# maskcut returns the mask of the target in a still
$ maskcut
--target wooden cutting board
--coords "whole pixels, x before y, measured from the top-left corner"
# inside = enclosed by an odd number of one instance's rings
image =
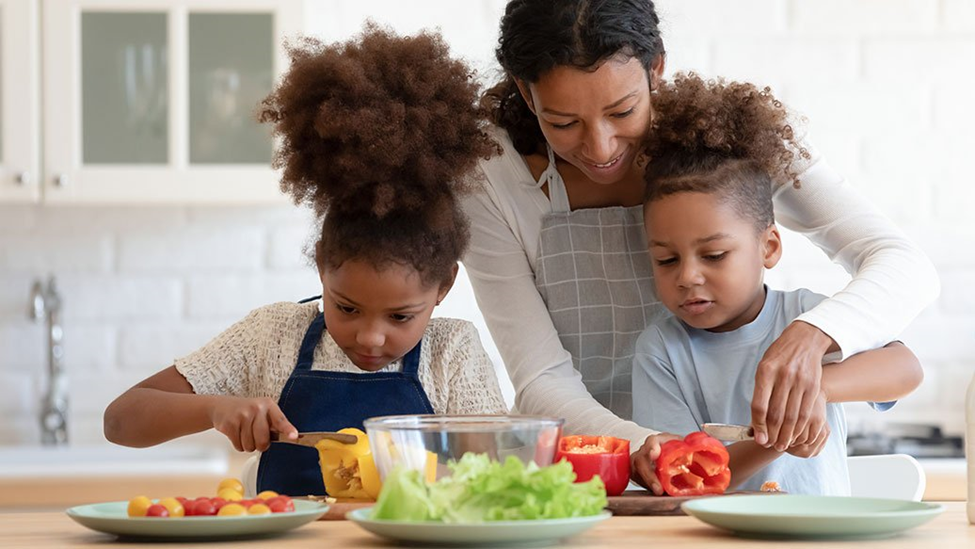
[[[713,496],[688,496],[684,497],[656,496],[645,490],[638,491],[628,491],[619,496],[608,496],[608,504],[606,508],[612,512],[614,516],[672,516],[685,514],[680,507],[683,502],[704,497],[715,497]],[[732,491],[723,495],[768,494],[768,492]]]

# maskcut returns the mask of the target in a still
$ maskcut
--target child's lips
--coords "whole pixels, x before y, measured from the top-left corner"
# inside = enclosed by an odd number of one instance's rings
[[[680,308],[689,314],[694,315],[699,315],[708,311],[713,307],[714,303],[713,301],[698,299],[689,299],[681,304]]]

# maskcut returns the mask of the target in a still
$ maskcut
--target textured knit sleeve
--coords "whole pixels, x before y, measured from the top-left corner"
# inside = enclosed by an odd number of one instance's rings
[[[465,321],[456,321],[457,326],[449,343],[450,352],[446,414],[503,414],[507,412],[493,364],[482,345],[476,328],[472,323]]]
[[[176,370],[186,378],[196,394],[215,395],[228,395],[246,397],[253,396],[252,375],[259,367],[260,344],[255,335],[262,332],[266,319],[267,307],[253,310],[247,317],[230,327],[196,351],[175,361]]]
[[[464,261],[478,304],[501,355],[516,391],[515,405],[519,413],[551,416],[564,418],[566,433],[610,435],[630,439],[638,449],[646,437],[656,432],[620,418],[597,402],[588,391],[559,338],[548,311],[535,285],[534,276],[520,232],[519,222],[512,209],[517,205],[507,204],[502,193],[506,182],[493,180],[504,175],[487,173],[489,182],[482,191],[466,198],[465,209],[471,222],[471,244]]]
[[[775,215],[782,226],[804,235],[825,252],[831,260],[841,265],[854,277],[842,290],[797,318],[819,328],[838,343],[843,359],[859,352],[880,347],[894,339],[940,292],[940,283],[932,262],[897,227],[820,158],[815,157],[800,175],[801,186],[798,190],[789,184],[781,185],[774,194]]]
[[[652,327],[640,335],[636,345],[632,378],[633,419],[641,424],[651,426],[662,431],[683,435],[699,430],[700,418],[695,418],[678,383],[673,364],[667,359],[666,347],[659,331]]]

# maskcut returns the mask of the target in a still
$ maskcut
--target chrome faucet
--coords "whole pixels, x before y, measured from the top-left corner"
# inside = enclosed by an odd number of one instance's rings
[[[48,381],[46,394],[43,398],[40,419],[42,437],[41,442],[45,445],[63,445],[68,443],[67,423],[68,399],[68,386],[63,362],[64,352],[62,343],[63,333],[61,322],[61,312],[62,300],[57,290],[54,277],[50,275],[46,284],[39,279],[35,280],[31,292],[31,299],[29,317],[38,322],[46,320],[48,343]]]

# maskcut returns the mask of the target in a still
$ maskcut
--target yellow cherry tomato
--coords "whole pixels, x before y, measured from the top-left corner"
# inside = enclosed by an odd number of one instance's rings
[[[242,492],[239,492],[230,488],[226,488],[218,492],[218,497],[222,498],[229,502],[233,502],[242,500],[243,496]]]
[[[224,478],[219,484],[217,490],[218,494],[226,489],[231,489],[239,493],[243,496],[244,492],[244,487],[241,481],[235,478]]]
[[[185,517],[185,510],[182,504],[176,499],[172,497],[166,498],[160,499],[158,503],[166,508],[169,512],[169,516],[172,518]]]
[[[129,501],[127,511],[128,517],[145,517],[148,509],[153,503],[147,496],[137,496]]]
[[[234,503],[229,503],[220,508],[220,509],[217,513],[218,516],[238,516],[247,514],[248,510],[242,505]]]
[[[265,490],[258,494],[257,494],[256,498],[262,500],[268,500],[275,497],[279,495],[277,492],[270,490]]]
[[[248,515],[260,515],[269,514],[273,511],[266,505],[262,503],[258,503],[251,506],[248,510]]]

